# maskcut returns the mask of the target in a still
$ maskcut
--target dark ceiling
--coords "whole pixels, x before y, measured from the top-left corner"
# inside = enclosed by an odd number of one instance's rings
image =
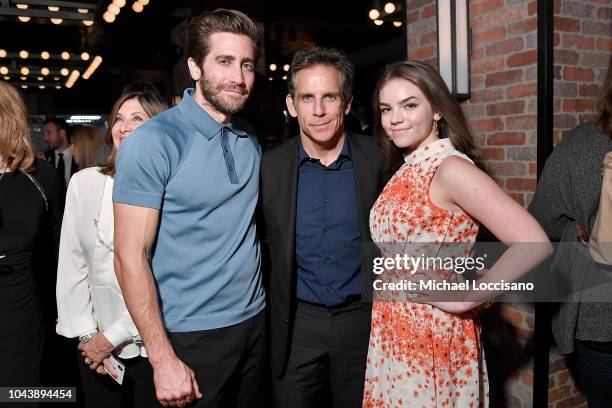
[[[386,62],[404,57],[404,26],[396,29],[389,20],[381,26],[375,26],[368,16],[368,12],[373,6],[373,0],[312,0],[288,2],[277,0],[254,1],[244,0],[151,0],[142,13],[136,13],[130,8],[134,0],[128,0],[113,24],[105,23],[101,16],[111,1],[78,0],[89,4],[94,11],[95,25],[87,27],[77,21],[66,20],[60,25],[50,24],[47,19],[34,18],[25,24],[13,16],[0,15],[0,47],[10,53],[24,49],[30,51],[30,58],[24,60],[17,58],[0,58],[0,66],[10,67],[10,82],[16,85],[32,84],[23,90],[33,113],[106,112],[123,87],[131,81],[144,79],[153,81],[168,98],[177,93],[177,89],[182,87],[181,79],[182,61],[181,33],[187,19],[203,10],[220,7],[240,9],[264,25],[265,62],[281,65],[289,61],[295,49],[316,44],[341,48],[349,54],[358,67],[358,76],[369,77]],[[34,72],[40,72],[40,66],[48,66],[53,73],[63,67],[77,69],[82,73],[92,60],[86,62],[74,57],[69,61],[40,61],[39,52],[44,51],[56,54],[65,50],[77,54],[85,51],[103,57],[103,62],[89,80],[78,79],[72,89],[64,88],[66,77],[52,74],[39,83],[34,73],[24,82],[17,69],[25,64],[31,64]],[[16,1],[0,0],[0,14],[4,6],[14,7]],[[364,96],[373,84],[362,85]],[[37,84],[49,82],[43,90]],[[62,85],[61,89],[55,89],[56,84]],[[401,19],[401,10],[395,19]]]

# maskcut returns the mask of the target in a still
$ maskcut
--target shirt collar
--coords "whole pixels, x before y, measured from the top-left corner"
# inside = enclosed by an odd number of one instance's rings
[[[224,128],[229,130],[239,137],[248,137],[247,132],[239,127],[236,122],[235,116],[233,116],[229,124],[225,125],[219,123],[214,119],[200,106],[196,102],[193,97],[195,90],[194,88],[187,88],[184,92],[182,100],[178,105],[179,109],[183,112],[188,119],[200,133],[210,140],[222,131]]]
[[[345,132],[344,138],[344,142],[343,147],[338,157],[335,161],[336,162],[343,158],[347,159],[352,160],[350,148],[348,141],[348,136]],[[298,142],[299,162],[300,166],[304,161],[311,159],[310,157],[303,147],[300,136],[298,134]],[[314,159],[318,161],[320,159]]]

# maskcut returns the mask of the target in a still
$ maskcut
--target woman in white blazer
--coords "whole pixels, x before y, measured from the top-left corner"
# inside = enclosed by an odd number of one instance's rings
[[[87,407],[155,406],[158,402],[155,395],[152,373],[140,336],[127,310],[113,267],[113,241],[114,225],[112,195],[116,155],[121,143],[136,128],[153,116],[168,108],[156,92],[138,91],[122,95],[112,109],[106,136],[107,143],[112,143],[112,150],[106,166],[87,168],[78,172],[71,178],[68,188],[61,232],[56,292],[58,313],[57,333],[68,338],[79,338],[80,369]],[[111,363],[111,352],[117,360],[125,365],[124,375],[115,372]],[[95,374],[105,374],[106,369],[118,378],[123,377],[123,385],[118,385],[108,376]]]

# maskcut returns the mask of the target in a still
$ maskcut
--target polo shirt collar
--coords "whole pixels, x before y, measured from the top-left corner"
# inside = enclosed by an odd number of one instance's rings
[[[338,157],[335,161],[337,161],[342,158],[346,158],[352,160],[350,148],[348,141],[348,136],[345,131],[344,138],[344,142],[343,147]],[[305,160],[311,159],[310,157],[303,147],[300,136],[298,134],[298,151],[299,156],[298,156],[300,166]]]
[[[193,97],[195,90],[194,88],[187,88],[184,92],[182,99],[178,106],[195,128],[209,140],[221,133],[224,128],[229,130],[239,137],[248,137],[247,132],[237,126],[235,122],[235,116],[233,116],[229,124],[225,125],[219,123],[200,106],[196,102]]]

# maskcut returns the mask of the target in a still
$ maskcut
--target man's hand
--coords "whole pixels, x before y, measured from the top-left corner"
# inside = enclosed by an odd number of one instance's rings
[[[153,366],[154,370],[154,380],[157,398],[163,407],[170,406],[185,407],[193,401],[194,397],[200,399],[202,396],[193,371],[175,356],[159,362]]]
[[[103,375],[107,374],[106,370],[109,370],[108,371],[113,378],[117,378],[118,374],[112,364],[109,358],[105,358],[102,363],[102,364],[99,365],[94,369],[98,374]]]
[[[96,367],[101,364],[104,359],[108,357],[113,350],[115,348],[102,333],[98,332],[88,341],[84,343],[80,343],[78,347],[82,355],[88,361],[88,364],[94,364],[95,362]]]

